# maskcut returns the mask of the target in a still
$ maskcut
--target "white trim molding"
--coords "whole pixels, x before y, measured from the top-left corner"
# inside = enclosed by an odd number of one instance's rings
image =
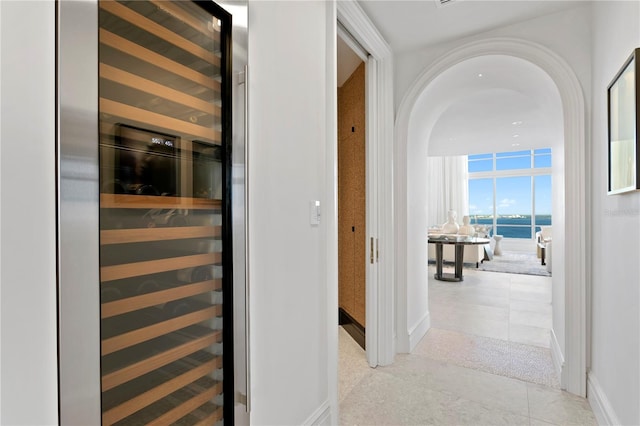
[[[490,55],[505,55],[523,59],[536,65],[548,74],[557,87],[562,101],[564,123],[565,175],[564,204],[566,221],[565,228],[564,272],[565,282],[565,380],[561,387],[572,393],[582,396],[586,395],[586,295],[587,291],[586,254],[586,226],[587,196],[585,187],[586,131],[584,94],[575,73],[562,57],[543,46],[529,41],[513,38],[490,38],[471,42],[450,51],[430,65],[416,80],[407,92],[398,109],[395,131],[394,179],[396,250],[397,315],[399,344],[409,344],[400,341],[407,332],[407,280],[411,241],[408,237],[422,234],[420,229],[408,229],[409,202],[413,197],[408,192],[408,179],[407,175],[409,140],[409,127],[413,110],[420,96],[435,78],[456,64],[475,57]],[[413,262],[423,261],[414,258]]]
[[[335,2],[326,2],[326,9],[326,44],[327,79],[326,86],[326,119],[327,127],[326,131],[325,172],[326,176],[323,213],[326,230],[323,234],[323,242],[325,246],[325,250],[327,305],[327,374],[328,400],[324,405],[328,405],[328,424],[335,424],[339,423],[338,374],[338,307],[339,303],[338,274],[338,200],[337,162],[338,158],[337,143],[338,139],[337,112],[337,18]],[[311,424],[312,416],[306,424]]]
[[[552,361],[558,378],[560,378],[560,383],[567,382],[563,377],[566,371],[564,367],[565,361],[564,356],[556,335],[553,329],[551,329],[550,334],[550,348]]]
[[[309,426],[317,426],[324,425],[328,426],[334,424],[331,420],[331,408],[328,400],[325,400],[304,422],[303,420],[302,425]]]
[[[430,327],[430,314],[431,313],[427,312],[420,321],[411,328],[408,333],[409,345],[409,352],[412,352],[417,345],[422,339],[426,334]]]
[[[367,283],[367,333],[374,331],[375,357],[368,356],[370,364],[383,365],[391,364],[395,355],[394,340],[394,278],[395,252],[394,245],[393,150],[393,61],[391,49],[356,1],[337,1],[337,19],[344,28],[369,54],[368,69],[370,76],[375,79],[368,86],[370,93],[369,113],[373,118],[368,129],[368,149],[367,158],[372,159],[374,163],[369,165],[374,173],[369,183],[375,190],[375,203],[373,215],[377,220],[368,231],[368,237],[372,236],[378,240],[377,253],[379,254],[377,266],[377,279]]]
[[[622,424],[619,420],[613,408],[598,381],[591,371],[589,372],[587,382],[588,389],[587,394],[588,400],[599,425],[618,425]]]

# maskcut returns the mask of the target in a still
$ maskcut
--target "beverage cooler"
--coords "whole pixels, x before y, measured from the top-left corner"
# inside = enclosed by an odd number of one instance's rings
[[[206,425],[243,423],[247,410],[245,305],[244,136],[244,75],[241,60],[233,61],[233,15],[213,1],[104,0],[58,2],[57,79],[59,157],[59,272],[60,424],[145,425]]]

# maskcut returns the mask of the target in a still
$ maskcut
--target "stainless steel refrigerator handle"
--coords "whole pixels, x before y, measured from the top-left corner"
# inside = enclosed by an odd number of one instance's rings
[[[244,67],[244,137],[245,141],[244,154],[244,209],[245,213],[244,217],[245,253],[245,336],[246,400],[246,411],[248,414],[251,410],[251,381],[250,358],[250,279],[249,256],[250,252],[249,241],[249,142],[249,122],[248,118],[249,114],[248,68],[246,64]]]

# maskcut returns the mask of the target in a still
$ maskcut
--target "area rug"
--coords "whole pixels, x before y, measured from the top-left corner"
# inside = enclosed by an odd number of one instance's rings
[[[479,270],[495,272],[544,276],[551,276],[551,274],[547,269],[546,265],[541,265],[541,261],[537,257],[535,253],[503,252],[502,256],[494,256],[492,260],[486,260],[479,265]]]
[[[485,337],[471,335],[455,331],[439,329],[432,327],[412,353],[418,355],[468,368],[539,384],[559,389],[560,384],[552,362],[550,350],[545,348]]]

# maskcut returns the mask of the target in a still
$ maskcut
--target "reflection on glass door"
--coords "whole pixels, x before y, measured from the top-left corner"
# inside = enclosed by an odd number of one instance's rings
[[[102,424],[115,424],[213,424],[232,421],[233,404],[225,404],[224,395],[233,396],[232,364],[231,283],[228,151],[229,130],[229,15],[211,2],[163,1],[125,1],[101,0],[99,6],[100,253]]]

